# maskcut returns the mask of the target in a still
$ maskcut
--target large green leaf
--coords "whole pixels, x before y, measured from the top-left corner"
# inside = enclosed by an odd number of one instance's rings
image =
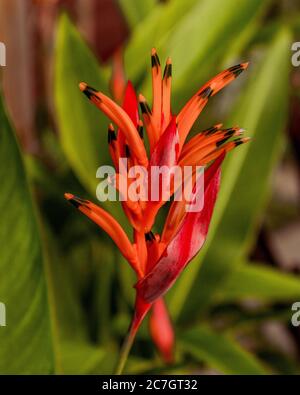
[[[245,0],[241,2],[237,0],[228,0],[225,8],[221,0],[203,0],[197,2],[178,19],[175,27],[165,32],[169,34],[160,35],[157,45],[160,53],[171,56],[174,66],[174,76],[172,84],[172,107],[175,112],[179,110],[195,90],[216,72],[218,71],[224,56],[235,55],[240,52],[253,32],[252,26],[258,21],[269,2],[262,2],[258,0]],[[150,95],[151,79],[149,74],[148,79],[144,84],[143,91],[146,95]]]
[[[48,304],[42,250],[32,201],[20,153],[1,102],[0,103],[0,154],[2,165],[0,171],[1,190],[0,207],[1,211],[0,228],[0,242],[1,246],[0,259],[0,301],[6,305],[6,327],[0,327],[0,373],[20,373],[42,374],[54,372],[54,364]]]
[[[164,4],[161,3],[154,7],[147,17],[138,24],[133,31],[129,42],[125,52],[125,69],[129,79],[137,82],[150,63],[150,58],[151,48],[155,47],[159,48],[163,38],[174,28],[180,19],[184,17],[195,3],[204,1],[202,0],[173,0]]]
[[[94,195],[97,183],[96,170],[102,164],[109,164],[110,162],[106,143],[107,139],[107,129],[108,119],[83,96],[78,87],[79,82],[84,81],[98,89],[105,92],[107,88],[104,76],[96,60],[65,14],[60,19],[58,24],[55,59],[55,89],[54,87],[56,111],[60,137],[63,150],[72,168],[84,186]]]
[[[63,344],[62,353],[62,358],[63,374],[112,374],[116,361],[116,354],[114,354],[94,345],[89,344],[85,342],[75,342],[71,341]]]
[[[193,260],[180,280],[171,292],[170,298],[172,315],[177,318],[184,308],[185,315],[203,310],[210,302],[214,294],[222,285],[225,278],[234,269],[235,265],[249,250],[253,240],[255,226],[258,222],[266,201],[270,174],[272,169],[278,158],[282,141],[282,132],[285,124],[287,111],[290,33],[282,29],[278,34],[269,49],[259,69],[254,71],[248,86],[239,101],[230,121],[231,124],[238,124],[247,129],[247,134],[255,138],[249,143],[227,157],[224,169],[221,188],[207,242],[200,255]]]
[[[144,1],[136,0],[118,0],[120,6],[126,18],[126,19],[130,26],[132,28],[146,17],[148,13],[152,10],[157,3],[157,1],[155,0],[142,0]]]
[[[195,91],[195,83],[203,82],[203,78],[209,77],[216,66],[216,61],[222,54],[226,54],[228,50],[246,29],[253,20],[260,16],[268,3],[257,0],[228,0],[225,7],[224,2],[218,0],[204,0],[197,3],[185,17],[180,22],[172,32],[164,39],[163,46],[165,52],[172,58],[174,65],[174,74],[173,93],[174,105],[180,101],[182,107],[182,100],[186,99],[186,96],[191,94],[191,89]]]
[[[55,62],[55,100],[60,139],[62,147],[71,167],[83,185],[93,197],[96,193],[96,187],[100,180],[96,178],[96,172],[99,166],[112,164],[107,143],[107,131],[109,120],[94,106],[88,100],[79,90],[78,83],[84,81],[101,91],[107,93],[107,79],[105,71],[101,69],[92,53],[66,15],[62,15],[58,25]],[[113,210],[116,218],[129,228],[119,203],[106,201],[102,205]]]
[[[298,300],[300,296],[300,277],[298,276],[282,272],[273,268],[257,264],[249,263],[239,265],[234,269],[217,293],[217,299],[223,301],[229,302],[227,301],[241,300],[249,298],[253,298],[264,301],[281,302]]]
[[[246,351],[237,343],[232,339],[221,334],[215,332],[205,327],[197,327],[187,331],[180,336],[179,343],[182,349],[190,354],[198,361],[204,363],[210,367],[222,373],[231,374],[265,374],[266,371],[262,365],[253,355]]]
[[[92,342],[88,324],[89,315],[82,307],[82,297],[78,283],[75,279],[83,275],[68,257],[63,256],[51,232],[47,230],[42,233],[47,254],[46,264],[50,305],[55,349],[56,373],[62,374],[74,374],[111,373],[115,363],[115,349],[112,343],[108,342],[109,335],[102,329],[106,323],[106,332],[111,328],[108,315],[109,303],[108,296],[110,283],[104,284],[98,280],[101,273],[107,281],[109,273],[104,271],[111,263],[111,252],[106,248],[101,250],[101,255],[106,257],[105,261],[98,262],[101,272],[95,270],[94,277],[97,282],[95,286],[96,290],[92,296],[94,300],[89,303],[95,305],[95,309],[92,319],[94,324],[98,324],[101,338]],[[88,263],[84,260],[83,264],[87,267]],[[44,225],[44,230],[48,228]],[[101,303],[104,307],[100,308]]]

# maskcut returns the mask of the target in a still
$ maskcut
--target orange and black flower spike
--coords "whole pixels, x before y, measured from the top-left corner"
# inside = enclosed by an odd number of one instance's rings
[[[183,147],[181,151],[180,157],[182,157],[189,153],[195,148],[199,146],[202,142],[203,141],[207,139],[207,136],[214,134],[221,130],[221,129],[223,125],[221,124],[217,124],[197,134],[186,143]]]
[[[148,103],[145,98],[141,93],[139,96],[139,102],[142,114],[144,115],[145,114],[149,117],[153,116],[152,115],[152,113]]]
[[[138,126],[138,132],[142,140],[144,138],[143,133],[143,128],[144,130],[143,126],[143,122],[140,120],[139,119]]]
[[[112,124],[109,124],[108,131],[108,139],[109,151],[114,165],[117,170],[118,168],[119,152],[117,143],[117,139],[116,134],[114,128]]]
[[[218,131],[221,130],[221,129],[223,125],[222,123],[218,124],[217,124],[207,129],[202,132],[204,136],[210,135],[213,134]]]
[[[117,140],[114,128],[112,124],[109,124],[108,133],[108,144],[111,144],[112,142]]]
[[[120,203],[132,227],[134,243],[131,243],[123,229],[113,217],[95,204],[70,194],[65,195],[66,199],[109,234],[137,274],[135,307],[134,314],[122,356],[116,372],[121,373],[130,346],[137,331],[148,311],[153,309],[150,321],[151,332],[154,342],[166,360],[172,360],[174,338],[171,323],[162,296],[171,287],[183,270],[202,247],[206,239],[220,185],[221,165],[226,154],[236,147],[250,140],[242,137],[243,130],[237,127],[222,129],[222,123],[202,131],[186,143],[186,139],[195,121],[211,97],[236,78],[247,67],[248,63],[241,63],[218,74],[199,89],[177,115],[171,113],[171,97],[172,67],[171,58],[167,59],[163,75],[156,49],[151,50],[153,100],[151,109],[142,94],[137,98],[133,85],[129,80],[125,86],[117,72],[116,65],[122,70],[121,58],[116,56],[113,77],[115,85],[114,93],[119,103],[124,95],[121,107],[107,96],[84,83],[80,83],[80,90],[117,126],[117,134],[111,124],[108,131],[108,143],[111,156],[118,173],[109,180],[120,193],[127,194],[135,179],[121,173],[116,161],[121,157],[126,157],[129,170],[136,164],[145,166],[150,185],[148,200],[127,200]],[[204,166],[205,170],[199,175],[194,167],[191,176],[193,191],[188,202],[186,196],[178,202],[175,198],[172,203],[161,235],[152,233],[158,211],[164,202],[161,179],[151,172],[152,167],[172,166]],[[197,182],[201,177],[204,182],[204,204],[201,211],[186,211],[186,204],[194,203],[203,191],[198,189]],[[149,199],[152,179],[156,179],[159,191],[158,201]],[[150,145],[150,155],[148,160],[143,137],[143,125],[146,130]],[[169,196],[182,187],[182,182],[178,185],[169,180]],[[138,101],[143,118],[141,123],[138,110]]]
[[[125,232],[120,225],[111,215],[101,208],[87,200],[77,197],[69,193],[65,193],[65,198],[75,207],[103,229],[113,240],[116,244],[123,255],[128,261],[136,272],[141,276],[141,272],[140,270],[136,252],[133,246],[130,242]]]
[[[137,159],[138,163],[143,166],[148,166],[148,161],[147,156],[144,145],[141,139],[128,114],[117,104],[112,100],[102,93],[97,91],[93,88],[84,83],[80,83],[80,88],[83,93],[103,112],[120,128],[125,135],[128,142]]]
[[[223,152],[227,153],[229,152],[238,146],[246,143],[250,141],[252,139],[248,137],[243,137],[245,138],[239,138],[229,142],[213,151],[212,153],[204,157],[203,156],[202,162],[204,163],[208,163],[214,160],[219,157],[222,153]]]
[[[182,147],[189,132],[195,121],[198,117],[210,97],[214,95],[231,82],[243,71],[248,67],[248,63],[241,63],[226,70],[220,73],[213,78],[197,91],[194,95],[186,104],[178,114],[177,119],[179,127],[180,139],[180,147]]]
[[[162,96],[162,77],[160,61],[155,48],[153,48],[151,54],[152,78],[152,95],[153,99],[152,108],[152,117],[154,126],[156,130],[157,135],[161,127],[161,118]]]
[[[162,116],[163,120],[162,125],[162,131],[168,125],[171,119],[171,94],[172,72],[172,63],[171,58],[167,58],[166,65],[164,70],[162,88],[162,93],[163,97],[162,102]]]
[[[203,134],[198,134],[194,139],[188,150],[187,149],[183,150],[180,156],[179,163],[181,166],[190,165],[195,165],[198,163],[202,162],[203,158],[210,154],[220,147],[231,138],[235,136],[241,136],[244,131],[243,129],[236,127],[222,130],[218,130],[217,132],[210,134],[206,134],[202,139]]]
[[[155,145],[158,140],[159,136],[157,132],[157,130],[154,124],[153,119],[152,112],[145,98],[142,94],[139,94],[139,97],[138,97],[141,110],[143,118],[143,122],[147,132],[148,139],[149,141],[151,153]]]

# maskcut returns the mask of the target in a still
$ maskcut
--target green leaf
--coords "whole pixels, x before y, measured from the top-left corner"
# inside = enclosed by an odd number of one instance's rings
[[[83,309],[81,301],[82,296],[78,284],[75,280],[76,275],[78,276],[83,273],[76,273],[76,268],[73,261],[71,262],[63,256],[53,236],[45,225],[44,227],[43,238],[47,253],[47,258],[46,263],[49,295],[51,316],[53,324],[53,337],[55,348],[56,373],[61,374],[78,374],[111,373],[115,364],[116,354],[113,343],[108,342],[108,336],[99,339],[99,343],[92,342],[87,323],[88,316],[87,312]],[[109,304],[108,298],[100,300],[106,307],[100,310],[98,296],[105,297],[109,290],[103,289],[103,285],[99,280],[100,271],[95,280],[99,283],[95,284],[100,294],[92,295],[95,297],[91,303],[96,305],[97,309],[93,318],[93,322],[97,324],[104,324],[103,320],[107,319]],[[104,267],[110,262],[103,262],[102,272],[107,278],[107,274],[104,273]],[[106,330],[109,330],[109,322],[106,322]],[[101,327],[100,333],[103,337],[104,332]]]
[[[263,301],[281,302],[298,300],[300,297],[300,277],[295,275],[285,273],[276,269],[259,264],[247,263],[249,264],[241,264],[234,269],[217,293],[217,298],[219,301],[226,302],[250,298],[254,298]]]
[[[187,331],[180,336],[179,343],[182,349],[193,356],[198,361],[206,364],[210,367],[222,373],[229,374],[266,374],[266,371],[259,361],[255,357],[255,356],[246,351],[237,343],[231,338],[215,332],[205,327],[198,327]]]
[[[201,311],[208,306],[214,294],[222,286],[224,281],[236,265],[249,250],[252,244],[255,230],[265,206],[271,172],[278,158],[282,144],[282,132],[286,123],[288,92],[289,54],[290,33],[282,29],[275,38],[258,70],[253,72],[252,78],[243,93],[231,118],[230,124],[237,124],[246,129],[248,135],[255,137],[252,141],[229,155],[225,162],[221,187],[207,241],[203,250],[190,264],[175,288],[171,292],[170,298],[171,310],[174,317],[178,317],[184,309],[185,316]]]
[[[285,355],[279,351],[271,349],[273,350],[267,350],[260,353],[261,357],[268,363],[268,365],[272,366],[272,370],[276,372],[276,374],[285,375],[299,375],[300,371],[300,367],[298,362],[294,357],[289,355]]]
[[[119,252],[114,250],[105,244],[95,240],[92,244],[92,254],[94,277],[94,302],[92,319],[95,323],[97,327],[98,337],[98,341],[101,345],[105,346],[112,336],[111,330],[112,325],[111,299],[113,284],[113,278],[116,260],[116,252],[119,257]],[[126,261],[124,265],[129,266]],[[118,266],[116,270],[120,270]]]
[[[136,0],[118,0],[119,3],[128,23],[131,28],[134,28],[138,23],[144,19],[147,15],[154,7],[157,3],[157,1],[155,0],[142,0],[144,1]]]
[[[125,52],[125,68],[128,78],[136,82],[138,81],[145,70],[147,66],[151,64],[150,60],[151,48],[154,47],[160,48],[160,44],[162,40],[176,25],[181,18],[183,18],[197,1],[198,0],[173,0],[164,4],[162,3],[158,4],[141,23],[138,24],[132,32],[130,42],[129,42]],[[164,54],[160,53],[161,57]]]
[[[66,15],[62,15],[58,25],[55,60],[55,100],[61,145],[72,169],[82,184],[93,197],[96,192],[96,187],[100,180],[96,178],[96,172],[99,166],[112,164],[107,143],[107,131],[109,120],[93,105],[87,99],[79,89],[78,82],[83,81],[103,92],[107,93],[107,88],[105,72],[99,66],[96,60],[87,46],[81,38],[79,34]],[[106,208],[113,209],[114,215],[124,226],[128,231],[128,223],[119,203],[106,201],[100,204]]]
[[[8,374],[46,374],[54,371],[54,365],[48,303],[44,267],[44,262],[34,209],[23,164],[18,147],[1,102],[0,103],[0,153],[2,164],[0,171],[0,178],[2,191],[0,201],[1,218],[0,223],[0,301],[6,305],[6,327],[0,327],[0,372]]]
[[[64,374],[112,374],[116,361],[116,355],[104,349],[88,343],[84,342],[73,342],[67,341],[63,344],[62,351],[62,364],[64,367]]]
[[[78,84],[83,81],[99,90],[106,92],[107,86],[104,76],[96,60],[66,15],[62,15],[58,24],[55,60],[55,85],[54,89],[57,118],[60,138],[63,150],[73,170],[83,185],[94,195],[97,183],[96,170],[102,164],[110,163],[106,142],[108,121],[102,113],[89,102],[79,89]]]
[[[67,260],[62,258],[55,241],[46,224],[44,224],[42,236],[46,254],[46,264],[48,289],[51,315],[53,332],[53,338],[55,349],[56,373],[60,374],[65,373],[67,368],[64,362],[64,353],[63,349],[65,343],[69,343],[79,344],[79,348],[82,343],[88,343],[88,338],[84,320],[84,315],[80,307],[79,295],[74,285],[72,269]]]
[[[222,7],[222,12],[220,12],[220,0],[204,0],[196,4],[177,26],[175,30],[165,39],[164,48],[165,52],[171,57],[174,63],[174,91],[185,86],[193,74],[191,74],[191,70],[197,70],[197,74],[203,76],[201,69],[202,67],[206,68],[208,62],[210,64],[220,53],[224,54],[235,39],[261,11],[264,6],[260,0],[245,0],[242,2],[238,0],[230,0],[226,1],[226,7]]]
[[[173,62],[174,76],[172,83],[172,108],[176,112],[183,106],[185,101],[194,93],[196,87],[201,86],[207,79],[212,77],[217,67],[223,60],[224,56],[235,54],[242,49],[252,31],[248,31],[253,24],[258,21],[269,2],[262,2],[258,0],[245,0],[241,2],[237,0],[228,0],[220,13],[220,0],[204,0],[195,3],[189,10],[185,10],[185,14],[178,19],[176,26],[165,35],[161,35],[157,45],[160,53],[171,57]],[[148,96],[151,90],[151,79],[149,75],[142,90]]]

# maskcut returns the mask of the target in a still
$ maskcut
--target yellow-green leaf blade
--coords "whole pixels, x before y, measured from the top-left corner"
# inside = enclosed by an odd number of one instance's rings
[[[254,298],[261,301],[267,301],[278,302],[299,300],[300,296],[300,277],[289,273],[284,273],[277,269],[260,264],[247,263],[239,265],[234,269],[217,294],[217,300],[228,302],[235,300],[241,300],[249,298]]]
[[[271,171],[278,157],[282,143],[282,133],[286,122],[288,93],[289,53],[290,32],[284,29],[278,33],[268,51],[258,71],[255,71],[236,108],[230,122],[245,128],[253,140],[245,146],[240,147],[227,158],[224,168],[221,187],[207,241],[205,247],[189,266],[170,296],[171,308],[174,317],[178,317],[184,309],[187,316],[193,311],[198,312],[206,307],[215,292],[221,287],[224,280],[236,264],[249,249],[253,240],[253,231],[260,218],[266,199]],[[187,300],[193,301],[187,304]]]
[[[0,208],[1,212],[0,227],[0,301],[6,305],[6,327],[0,327],[0,372],[10,374],[45,374],[54,372],[54,363],[52,345],[51,330],[42,249],[33,206],[22,161],[18,147],[1,102],[0,103],[0,155],[2,162],[0,173],[1,187]]]
[[[197,361],[206,363],[209,367],[226,374],[265,374],[266,371],[260,362],[251,354],[245,350],[231,338],[215,332],[208,328],[204,327],[197,327],[187,331],[180,336],[179,343],[182,349],[192,355]]]
[[[54,89],[56,110],[60,138],[63,150],[73,170],[81,182],[90,192],[95,193],[97,183],[96,174],[97,168],[102,164],[110,164],[107,145],[107,128],[109,121],[104,115],[89,102],[79,89],[78,84],[83,81],[101,91],[107,91],[105,79],[101,73],[98,63],[65,14],[59,20],[57,35],[55,65],[55,85]]]

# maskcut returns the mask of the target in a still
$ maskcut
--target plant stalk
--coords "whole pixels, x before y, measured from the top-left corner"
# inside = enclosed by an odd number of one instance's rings
[[[119,359],[115,370],[115,374],[118,375],[122,374],[130,351],[137,332],[143,320],[150,308],[152,304],[151,303],[147,303],[137,295],[136,299],[134,316],[127,335],[122,346],[120,353]]]
[[[118,362],[115,370],[115,374],[117,375],[121,375],[124,369],[128,356],[133,344],[137,331],[138,327],[133,327],[135,326],[131,324],[130,328],[126,337],[123,343],[120,353]]]

